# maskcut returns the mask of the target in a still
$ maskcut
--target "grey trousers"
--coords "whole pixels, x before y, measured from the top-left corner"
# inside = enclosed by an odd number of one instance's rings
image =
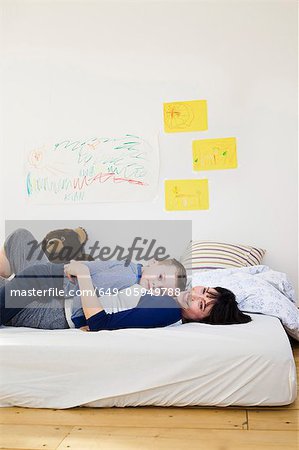
[[[52,299],[51,301],[45,302],[33,301],[25,308],[14,316],[7,325],[18,327],[25,327],[45,329],[62,329],[69,328],[65,315],[64,302],[60,299]],[[46,256],[40,248],[32,254],[32,247],[30,243],[35,240],[34,236],[28,230],[22,229],[18,229],[7,238],[4,244],[5,253],[13,272],[18,273],[33,264],[44,264],[49,262]],[[6,284],[3,278],[0,281],[0,285]]]

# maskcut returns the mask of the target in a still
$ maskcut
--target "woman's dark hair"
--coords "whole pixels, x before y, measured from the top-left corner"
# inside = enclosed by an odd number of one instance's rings
[[[238,305],[234,293],[227,289],[220,287],[213,288],[219,293],[215,297],[217,301],[212,308],[209,316],[197,322],[204,323],[214,325],[237,324],[242,324],[250,322],[252,320],[250,316],[244,313],[239,310]]]

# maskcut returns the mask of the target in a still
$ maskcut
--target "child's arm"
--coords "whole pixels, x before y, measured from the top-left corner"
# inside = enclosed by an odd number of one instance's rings
[[[106,313],[94,291],[88,267],[81,263],[75,261],[70,264],[65,266],[65,271],[71,275],[77,276],[79,287],[82,292],[81,299],[84,312],[90,331],[107,330],[112,330],[128,328],[147,328],[164,327],[176,322],[181,319],[181,310],[172,297],[166,296],[158,296],[144,295],[136,307],[131,309],[109,314]],[[84,293],[84,289],[89,292]]]
[[[70,264],[65,265],[64,269],[66,276],[76,276],[78,281],[79,288],[81,292],[81,298],[82,306],[86,319],[88,319],[94,315],[104,310],[101,304],[99,299],[96,295],[94,287],[90,276],[90,272],[88,267],[82,263],[78,261],[71,261]]]

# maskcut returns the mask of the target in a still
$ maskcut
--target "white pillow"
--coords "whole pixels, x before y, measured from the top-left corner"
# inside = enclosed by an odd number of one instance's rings
[[[296,339],[299,339],[299,311],[296,305],[294,289],[284,273],[276,272],[265,266],[260,265],[258,266],[241,268],[237,269],[217,270],[204,272],[198,271],[193,274],[192,279],[192,286],[200,285],[213,287],[220,286],[231,290],[235,295],[240,309],[245,312],[261,313],[267,315],[274,316],[280,319],[287,332]]]

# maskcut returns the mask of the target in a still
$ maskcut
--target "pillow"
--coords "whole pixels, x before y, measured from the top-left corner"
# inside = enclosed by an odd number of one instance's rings
[[[235,295],[240,310],[249,313],[259,313],[276,317],[280,319],[286,331],[295,339],[299,340],[299,311],[296,304],[296,300],[294,288],[287,278],[286,274],[271,270],[268,266],[259,265],[259,266],[222,270],[203,271],[192,272],[192,286],[220,286],[231,290]]]
[[[210,241],[191,241],[188,246],[181,259],[181,262],[189,273],[193,270],[205,270],[218,269],[237,268],[251,266],[260,265],[263,257],[266,251],[262,249],[250,246]]]

